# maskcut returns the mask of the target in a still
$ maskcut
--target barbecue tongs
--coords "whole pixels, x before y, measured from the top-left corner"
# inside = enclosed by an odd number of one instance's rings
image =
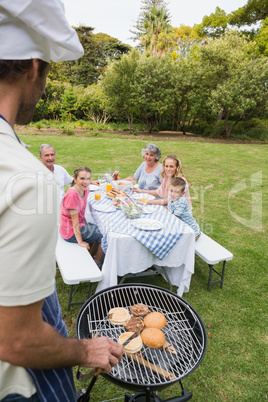
[[[138,336],[139,336],[140,332],[140,330],[135,332],[121,345],[124,347],[129,343],[132,341],[130,340],[132,340]]]

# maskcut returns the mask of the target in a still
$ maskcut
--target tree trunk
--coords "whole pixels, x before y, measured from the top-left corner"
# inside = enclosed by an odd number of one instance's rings
[[[226,138],[229,139],[230,137],[230,135],[233,129],[239,121],[244,119],[245,117],[244,115],[240,116],[230,128],[228,126],[228,121],[230,114],[231,111],[228,111],[226,116],[224,124],[225,126]]]

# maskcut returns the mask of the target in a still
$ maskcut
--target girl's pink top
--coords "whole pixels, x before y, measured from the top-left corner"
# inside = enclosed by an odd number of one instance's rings
[[[164,199],[168,199],[168,194],[169,178],[165,176],[160,186],[156,191],[159,197],[163,198]],[[185,197],[187,201],[189,208],[192,209],[192,207],[190,195],[189,188],[187,180],[183,177],[186,183],[185,192]]]
[[[71,187],[67,191],[63,199],[60,210],[60,235],[65,239],[71,238],[74,234],[73,226],[71,217],[70,210],[78,210],[78,216],[80,227],[81,227],[87,224],[84,220],[86,207],[89,189],[86,190],[83,198],[81,198],[79,194],[75,189]]]

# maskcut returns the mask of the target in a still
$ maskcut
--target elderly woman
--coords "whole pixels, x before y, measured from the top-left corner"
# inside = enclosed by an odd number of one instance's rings
[[[182,172],[182,166],[181,162],[176,155],[169,155],[164,158],[162,163],[161,178],[162,178],[161,185],[157,189],[153,190],[143,190],[136,188],[133,189],[133,191],[140,193],[140,192],[150,194],[156,197],[157,199],[148,201],[148,204],[153,204],[168,205],[168,194],[171,178],[176,177],[181,177],[185,180],[186,184],[185,191],[185,197],[187,201],[189,208],[192,209],[191,199],[190,196],[188,183]]]
[[[144,161],[138,168],[134,174],[134,179],[132,176],[132,180],[138,181],[139,187],[140,189],[153,190],[157,189],[161,183],[161,178],[160,174],[162,165],[159,162],[161,156],[161,152],[156,144],[147,144],[141,151]],[[131,180],[131,176],[125,179],[127,180]]]

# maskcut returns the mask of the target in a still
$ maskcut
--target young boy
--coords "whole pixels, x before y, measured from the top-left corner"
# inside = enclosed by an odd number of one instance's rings
[[[180,177],[176,177],[171,179],[169,188],[168,207],[169,211],[173,214],[178,217],[190,227],[194,230],[195,234],[195,241],[200,237],[201,233],[200,229],[195,219],[193,218],[192,213],[184,196],[186,183],[184,179]]]

